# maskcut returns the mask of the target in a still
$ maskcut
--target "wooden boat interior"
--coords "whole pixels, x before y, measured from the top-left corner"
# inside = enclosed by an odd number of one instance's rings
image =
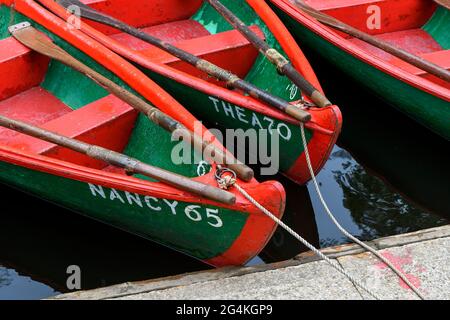
[[[136,0],[125,1],[121,0],[83,0],[82,2],[101,12],[116,18],[151,35],[163,40],[232,72],[240,77],[257,84],[257,77],[249,74],[258,58],[258,52],[238,30],[234,30],[215,10],[201,0],[152,0],[144,2]],[[145,42],[115,29],[98,23],[84,20],[89,24],[124,45],[142,53],[151,61],[168,65],[176,69],[183,71],[207,81],[224,87],[226,85],[220,82],[168,53]],[[264,34],[260,26],[250,23],[252,29],[264,40]],[[248,7],[244,10],[244,20],[255,21],[249,12],[252,8]],[[235,12],[236,3],[232,1],[224,1],[222,2]],[[139,8],[139,10],[129,10],[133,7]],[[211,20],[208,24],[205,19]]]
[[[143,115],[138,116],[137,112],[127,104],[111,94],[87,77],[68,67],[28,49],[10,35],[0,41],[0,74],[4,76],[0,80],[0,115],[23,121],[63,135],[123,153],[150,164],[159,166],[174,172],[193,177],[198,175],[193,165],[174,165],[170,159],[170,152],[173,145],[170,134],[160,127],[152,123]],[[125,174],[123,170],[110,166],[103,162],[53,144],[4,128],[0,128],[0,146],[5,146],[29,153],[42,155],[95,169]],[[90,59],[85,56],[81,60],[86,63]]]
[[[312,7],[364,32],[372,35],[444,68],[450,71],[450,39],[447,28],[450,23],[450,12],[444,8],[438,6],[431,0],[311,0],[305,2]],[[450,89],[449,83],[413,66],[394,56],[367,43],[341,32],[335,31],[341,36],[371,54],[383,60],[408,72],[426,79]],[[378,9],[380,14],[379,25],[376,24],[376,20],[369,23],[367,19],[376,14]],[[360,17],[367,17],[366,20]]]

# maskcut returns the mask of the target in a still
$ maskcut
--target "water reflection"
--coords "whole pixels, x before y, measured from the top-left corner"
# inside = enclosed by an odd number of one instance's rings
[[[355,158],[376,176],[383,180],[382,185],[386,185],[401,194],[411,202],[427,211],[448,219],[450,218],[450,169],[448,165],[450,161],[450,143],[420,126],[408,118],[374,99],[369,103],[365,103],[364,112],[357,110],[350,110],[346,112],[348,124],[342,134],[340,144],[352,153]],[[382,127],[378,121],[372,121],[382,113],[384,118]],[[355,179],[362,179],[355,171]]]
[[[4,186],[0,184],[0,193],[3,199],[9,199],[8,203],[14,203],[14,207],[3,210],[0,226],[0,264],[10,269],[0,268],[0,297],[23,298],[27,293],[25,287],[23,292],[12,292],[12,280],[28,277],[32,280],[28,289],[32,291],[32,281],[45,284],[59,292],[66,292],[67,267],[71,265],[79,265],[82,272],[82,289],[88,289],[130,281],[135,281],[206,269],[210,267],[189,257],[148,241],[76,214]],[[52,295],[52,292],[45,292],[42,297]]]
[[[25,300],[37,299],[45,297],[52,296],[59,293],[52,288],[42,283],[32,280],[29,276],[21,275],[14,270],[3,267],[0,266],[0,300],[19,299]]]
[[[309,242],[315,246],[319,246],[319,236],[313,208],[308,190],[305,186],[299,186],[280,175],[276,175],[275,179],[283,184],[286,191],[286,206],[285,213],[283,217],[283,222],[289,226]],[[263,261],[268,263],[285,260],[289,259],[300,253],[308,250],[307,248],[283,229],[279,227],[275,232],[272,238],[260,255]],[[260,176],[259,180],[264,180]]]
[[[414,205],[399,194],[391,189],[380,179],[373,175],[370,175],[365,168],[346,155],[347,160],[343,162],[342,170],[337,170],[333,172],[335,178],[343,192],[343,206],[349,209],[354,222],[360,228],[359,238],[366,240],[370,240],[379,237],[404,233],[420,229],[434,227],[444,223],[445,219],[435,215],[430,214]]]
[[[11,278],[10,270],[7,269],[0,266],[0,287],[4,287],[10,285],[12,281],[12,276]]]
[[[397,234],[446,224],[450,218],[450,142],[433,133],[363,89],[360,85],[344,75],[326,62],[307,52],[309,58],[322,82],[324,89],[332,100],[340,106],[344,119],[344,126],[335,151],[320,176],[327,176],[331,173],[338,186],[336,190],[341,198],[343,208],[335,207],[341,219],[345,219],[346,212],[350,215],[355,228],[353,233],[359,237],[365,239]],[[336,243],[336,237],[331,237],[324,245]],[[323,183],[334,184],[330,179],[324,179]]]

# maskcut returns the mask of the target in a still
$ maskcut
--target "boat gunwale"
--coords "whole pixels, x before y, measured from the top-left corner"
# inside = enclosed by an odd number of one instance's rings
[[[422,77],[412,74],[393,64],[387,62],[382,59],[372,55],[356,45],[341,36],[331,28],[323,25],[307,14],[302,12],[293,4],[288,0],[269,0],[286,14],[306,28],[318,35],[323,39],[338,48],[367,64],[409,85],[443,100],[450,102],[450,90]]]

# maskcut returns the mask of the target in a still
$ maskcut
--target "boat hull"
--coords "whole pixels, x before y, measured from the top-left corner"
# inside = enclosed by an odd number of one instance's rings
[[[311,27],[312,23],[308,26],[302,23],[302,19],[299,19],[299,15],[292,10],[288,10],[282,1],[270,1],[274,9],[287,26],[299,43],[301,43],[337,67],[337,68],[351,77],[380,98],[410,117],[450,141],[450,124],[449,126],[450,112],[449,101],[434,94],[428,92],[419,87],[409,83],[392,74],[388,73],[376,66],[368,63],[360,56],[340,45],[332,43],[323,37]]]
[[[227,208],[206,204],[196,201],[188,202],[169,197],[161,197],[150,193],[122,190],[118,187],[112,188],[108,183],[79,180],[46,172],[44,168],[35,169],[16,162],[21,162],[17,158],[13,160],[0,153],[0,181],[22,191],[51,202],[91,218],[164,245],[215,266],[228,265],[233,264],[238,265],[242,264],[262,250],[274,230],[274,225],[268,229],[267,218],[260,214],[255,213],[245,207],[239,208]],[[255,247],[254,240],[241,238],[246,232],[246,226],[249,222],[254,225],[255,219],[263,223],[266,227],[253,233],[258,237],[262,231],[265,240]],[[282,189],[278,190],[281,199],[274,199],[274,203],[283,203]],[[265,185],[267,192],[278,191],[271,189],[273,185]],[[277,208],[283,212],[285,208]],[[257,248],[255,252],[251,248]],[[231,251],[235,253],[230,255]]]

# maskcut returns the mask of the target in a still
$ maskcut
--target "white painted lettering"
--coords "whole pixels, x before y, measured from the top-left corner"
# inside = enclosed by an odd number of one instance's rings
[[[176,208],[178,204],[178,202],[177,201],[173,201],[172,204],[169,200],[163,199],[164,202],[169,206],[171,210],[173,215],[174,215],[178,214],[176,212]]]

